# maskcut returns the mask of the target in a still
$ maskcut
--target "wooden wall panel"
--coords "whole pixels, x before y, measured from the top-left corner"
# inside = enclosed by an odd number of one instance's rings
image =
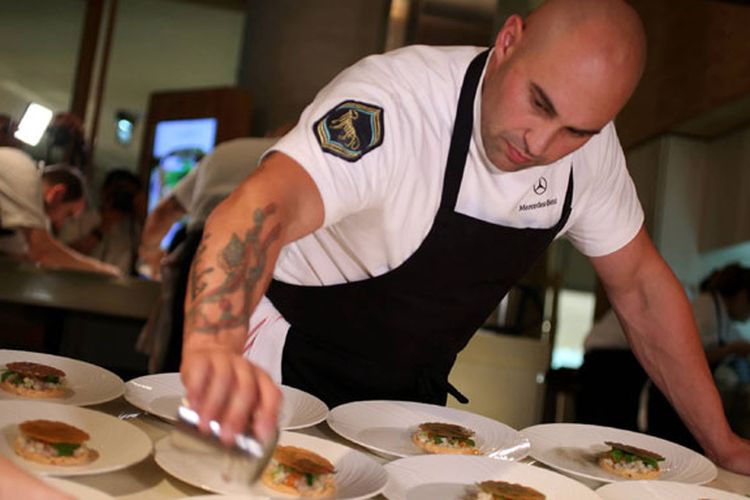
[[[633,97],[618,118],[618,130],[623,144],[626,148],[667,131],[685,121],[750,94],[750,45],[747,38],[747,30],[750,25],[750,6],[717,1],[699,0],[630,0],[643,19],[649,41],[649,57],[643,80]]]

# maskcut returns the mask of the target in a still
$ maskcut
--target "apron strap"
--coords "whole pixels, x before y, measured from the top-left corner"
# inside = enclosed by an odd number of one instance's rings
[[[482,73],[490,50],[488,49],[475,57],[470,64],[466,72],[461,89],[447,161],[447,169],[445,174],[440,208],[438,214],[453,211],[459,191],[464,170],[465,160],[467,156],[471,140],[474,118],[474,100]]]

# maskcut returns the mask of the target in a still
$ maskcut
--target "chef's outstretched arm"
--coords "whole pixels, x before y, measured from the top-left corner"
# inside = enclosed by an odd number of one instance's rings
[[[653,245],[644,228],[623,248],[611,254],[590,259],[602,282],[634,352],[652,379],[667,397],[710,458],[727,469],[746,474],[750,473],[750,443],[733,433],[726,419],[721,401],[709,369],[689,302],[681,285]]]
[[[266,373],[242,356],[250,316],[269,284],[278,254],[283,245],[298,239],[320,227],[323,221],[323,206],[320,194],[311,177],[298,163],[282,153],[273,153],[222,203],[212,213],[205,224],[203,238],[194,258],[186,292],[184,341],[180,371],[191,404],[199,413],[205,429],[208,421],[215,419],[223,425],[222,438],[228,443],[230,434],[243,430],[252,416],[255,431],[262,438],[268,436],[275,426],[280,402],[280,391]]]

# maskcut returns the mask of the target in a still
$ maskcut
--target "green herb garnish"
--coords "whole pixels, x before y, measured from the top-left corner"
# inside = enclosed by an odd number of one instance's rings
[[[56,384],[60,382],[60,380],[58,376],[50,375],[43,377],[43,381],[46,382],[50,383],[54,383]]]
[[[311,473],[305,473],[305,475],[306,481],[308,486],[312,486],[314,483],[316,479],[316,475]]]
[[[57,450],[59,456],[72,456],[76,449],[77,449],[81,446],[80,444],[64,443],[55,443],[50,445]]]
[[[9,370],[5,370],[0,377],[0,382],[4,382],[10,377],[17,374],[16,372]]]
[[[442,444],[443,440],[444,439],[438,436],[434,436],[433,439],[434,443],[437,444]]]

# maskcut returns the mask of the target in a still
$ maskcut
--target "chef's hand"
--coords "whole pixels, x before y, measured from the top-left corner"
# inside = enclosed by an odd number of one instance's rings
[[[219,344],[210,338],[200,339],[192,338],[190,343],[185,345],[180,371],[182,380],[187,390],[188,403],[200,414],[202,432],[208,432],[208,421],[217,420],[222,428],[221,440],[228,445],[232,443],[232,434],[245,432],[248,421],[252,420],[253,432],[263,442],[267,442],[276,431],[278,415],[282,396],[278,387],[266,372],[226,346]]]
[[[712,453],[707,450],[707,456],[719,466],[730,471],[745,475],[750,475],[750,441],[742,438],[734,434],[728,440],[716,453]]]

